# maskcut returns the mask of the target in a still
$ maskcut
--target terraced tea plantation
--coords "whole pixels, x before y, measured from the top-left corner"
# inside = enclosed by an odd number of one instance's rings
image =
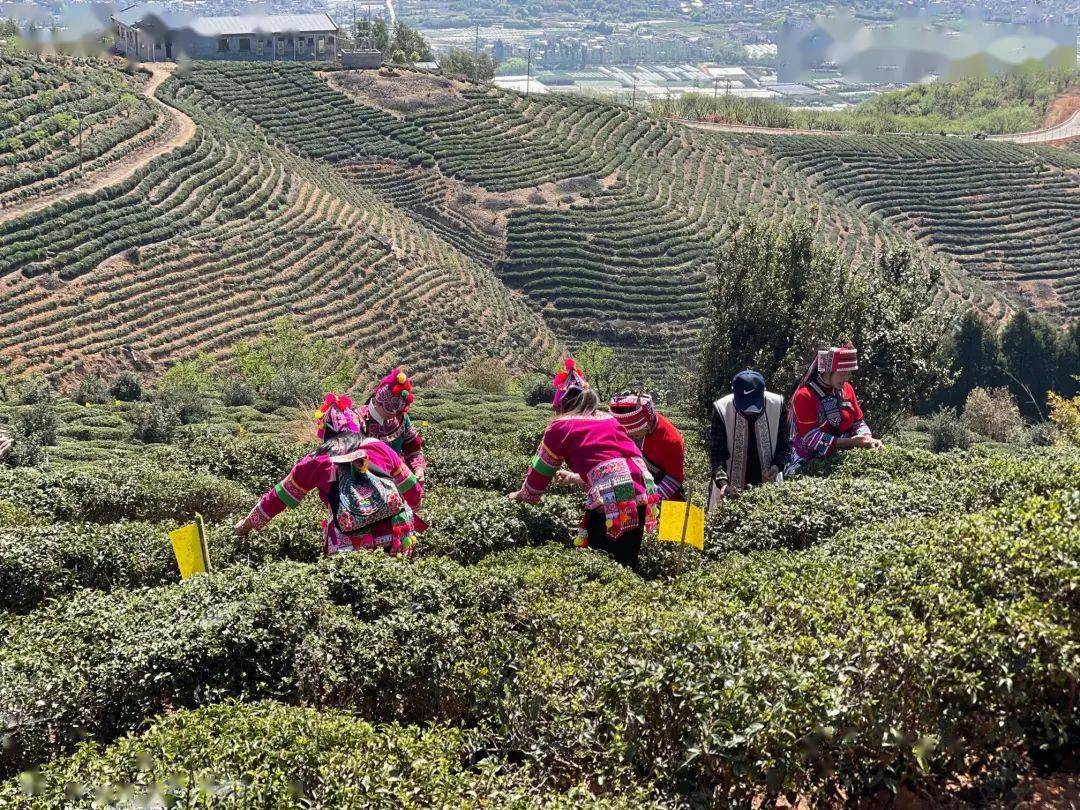
[[[232,536],[231,526],[305,449],[277,435],[232,437],[230,425],[257,423],[251,411],[215,405],[212,426],[189,430],[173,445],[146,447],[121,434],[111,404],[87,409],[61,402],[63,451],[46,469],[0,469],[0,803],[5,807],[196,806],[223,807],[650,807],[774,803],[781,793],[816,807],[886,800],[898,793],[941,804],[1005,802],[1037,769],[1054,775],[1073,757],[1080,720],[1072,693],[1080,669],[1074,644],[1080,632],[1080,454],[1064,446],[1021,453],[985,449],[944,455],[894,448],[878,453],[854,451],[830,467],[731,501],[710,525],[705,554],[647,540],[641,578],[597,553],[569,547],[581,496],[550,492],[540,508],[510,503],[502,493],[519,485],[543,412],[494,395],[425,391],[417,413],[438,423],[426,426],[430,471],[422,512],[430,524],[413,562],[366,553],[319,561],[321,506],[313,497],[246,541]],[[164,533],[199,510],[207,518],[215,571],[181,584]],[[467,416],[506,413],[520,433],[463,431],[489,422]],[[296,413],[264,414],[264,425],[284,427]]]
[[[941,307],[974,306],[999,317],[1009,313],[1012,293],[1064,314],[1074,313],[1077,259],[1076,158],[1072,152],[952,139],[753,138],[690,130],[625,107],[565,96],[530,97],[413,73],[353,75],[328,65],[198,62],[170,78],[159,65],[141,92],[101,113],[99,134],[135,126],[184,130],[174,146],[75,194],[57,196],[30,177],[13,190],[30,208],[0,213],[0,372],[44,371],[65,382],[96,366],[159,369],[166,359],[222,350],[286,311],[319,335],[347,336],[368,369],[403,361],[422,377],[450,376],[479,346],[515,366],[557,344],[600,339],[646,367],[676,367],[696,346],[715,249],[745,217],[810,217],[853,263],[865,263],[887,241],[908,241],[923,262],[945,262]],[[140,79],[97,63],[41,64],[55,87],[87,85],[86,100],[111,80],[136,89]],[[14,58],[0,91],[15,95],[37,68],[36,60]],[[91,102],[71,100],[88,122]]]
[[[511,295],[492,274],[426,228],[338,176],[324,164],[290,154],[282,144],[198,104],[203,92],[170,80],[157,91],[161,100],[199,125],[192,139],[111,185],[50,204],[33,213],[0,221],[0,277],[7,283],[0,307],[0,371],[14,375],[37,370],[75,378],[87,367],[126,365],[146,368],[199,351],[220,352],[243,337],[256,335],[277,315],[292,314],[314,332],[346,341],[371,368],[401,361],[424,377],[447,372],[464,362],[476,341],[513,364],[553,345],[553,338],[538,316]]]
[[[108,173],[122,162],[132,161],[168,133],[172,121],[142,94],[147,76],[120,71],[116,63],[90,59],[29,59],[0,55],[0,220],[32,207],[28,202],[85,187],[94,178]]]
[[[955,263],[960,269],[1030,301],[1040,308],[1075,317],[1080,311],[1080,159],[1074,151],[954,138],[889,136],[879,137],[758,136],[745,140],[780,158],[782,164],[794,166],[816,189],[857,205],[861,211],[901,228]]]

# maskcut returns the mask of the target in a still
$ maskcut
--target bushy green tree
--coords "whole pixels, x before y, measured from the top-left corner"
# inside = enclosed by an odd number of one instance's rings
[[[73,395],[73,399],[79,404],[85,405],[89,403],[103,404],[111,400],[109,391],[101,377],[94,373],[85,377],[80,383]]]
[[[573,357],[584,373],[590,385],[598,394],[603,404],[615,393],[631,388],[636,382],[632,370],[618,358],[614,350],[610,347],[593,342],[586,342],[573,350]],[[555,371],[563,369],[561,365]]]
[[[121,401],[132,402],[141,399],[142,395],[142,386],[139,377],[131,371],[123,371],[115,379],[109,389],[112,396],[116,399]]]
[[[280,318],[274,322],[268,334],[254,341],[244,341],[233,347],[232,362],[240,376],[255,390],[277,404],[290,405],[302,405],[331,390],[341,391],[346,389],[355,377],[356,363],[345,348],[328,340],[309,337],[291,318]]]
[[[498,66],[497,62],[488,54],[482,53],[476,58],[468,51],[461,49],[452,49],[440,59],[440,72],[449,77],[480,82],[488,82],[494,77]]]
[[[943,405],[956,409],[963,407],[970,392],[976,388],[993,388],[1004,384],[1005,378],[1001,365],[1001,349],[996,330],[975,310],[969,310],[961,318],[955,332],[949,338],[943,348],[944,361],[948,364],[955,376],[953,383],[935,397],[927,411]]]
[[[1001,345],[1004,368],[1010,380],[1011,387],[1017,395],[1022,412],[1029,419],[1044,419],[1046,414],[1047,395],[1053,385],[1057,370],[1058,341],[1055,329],[1045,317],[1031,314],[1026,310],[1020,309],[1004,328],[1001,335]]]
[[[937,278],[917,264],[906,250],[886,247],[871,266],[854,267],[830,244],[818,239],[810,223],[802,220],[778,226],[760,220],[731,224],[733,235],[717,255],[716,278],[710,290],[707,323],[703,330],[697,385],[697,404],[704,410],[718,396],[730,391],[730,379],[743,368],[760,370],[772,390],[787,394],[803,371],[816,348],[850,339],[860,351],[860,368],[856,385],[874,429],[882,431],[948,381],[948,374],[938,358],[945,327],[930,309]]]
[[[182,424],[190,424],[209,420],[210,414],[209,390],[212,384],[209,372],[212,364],[210,358],[203,353],[192,359],[175,363],[163,375],[158,387],[157,398],[162,408],[173,413]]]

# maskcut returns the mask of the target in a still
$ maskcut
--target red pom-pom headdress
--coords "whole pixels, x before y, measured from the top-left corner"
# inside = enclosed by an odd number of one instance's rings
[[[383,410],[392,415],[406,414],[415,398],[413,393],[412,384],[405,373],[399,368],[395,368],[380,381],[371,398]]]
[[[326,395],[322,404],[314,414],[314,418],[318,426],[317,434],[320,439],[325,438],[328,426],[334,433],[360,433],[359,425],[356,415],[352,408],[352,401],[350,397],[344,395],[340,396],[331,392]]]
[[[587,389],[589,387],[583,372],[577,365],[575,360],[571,357],[564,362],[564,370],[556,374],[553,380],[555,390],[552,402],[553,407],[558,410],[561,404],[566,397]]]

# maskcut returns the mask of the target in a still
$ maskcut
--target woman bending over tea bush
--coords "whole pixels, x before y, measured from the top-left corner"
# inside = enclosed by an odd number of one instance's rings
[[[329,518],[323,522],[325,555],[380,548],[392,554],[411,554],[415,544],[415,534],[426,526],[416,513],[423,493],[422,485],[398,453],[381,440],[364,436],[350,398],[328,394],[316,415],[322,444],[295,464],[288,476],[262,497],[248,516],[236,525],[235,531],[240,537],[262,528],[276,515],[298,504],[312,489],[316,490],[329,511]]]

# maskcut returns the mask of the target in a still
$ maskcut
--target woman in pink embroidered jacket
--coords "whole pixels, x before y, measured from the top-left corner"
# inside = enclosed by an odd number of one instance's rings
[[[536,504],[556,473],[560,482],[577,484],[586,491],[586,515],[580,525],[576,545],[593,547],[611,554],[617,561],[635,570],[644,532],[656,528],[660,495],[638,447],[614,417],[598,410],[599,399],[571,358],[566,363],[566,371],[556,375],[553,405],[557,415],[548,427],[532,461],[521,489],[507,495],[510,499]],[[570,471],[559,471],[564,463]]]
[[[411,381],[400,368],[395,368],[377,384],[368,402],[355,410],[361,431],[368,436],[382,440],[402,456],[419,481],[423,481],[427,465],[423,450],[423,436],[412,420],[408,412],[414,399]]]
[[[382,549],[392,554],[410,555],[415,547],[417,533],[427,527],[416,513],[423,494],[423,487],[398,453],[383,441],[362,435],[349,398],[328,394],[316,416],[319,426],[320,446],[297,462],[287,476],[272,489],[263,495],[247,517],[236,525],[235,532],[242,536],[262,528],[285,509],[295,507],[314,489],[330,513],[330,518],[323,521],[325,556],[365,549]],[[365,527],[355,534],[345,534],[335,525],[334,516],[337,508],[339,463],[365,462],[385,472],[392,478],[404,502],[398,514]]]

